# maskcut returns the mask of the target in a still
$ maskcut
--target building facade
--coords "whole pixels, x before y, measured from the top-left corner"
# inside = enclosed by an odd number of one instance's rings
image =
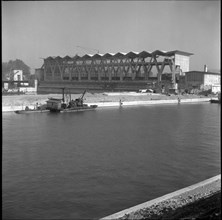
[[[185,81],[186,88],[189,90],[194,89],[204,90],[208,90],[210,89],[215,93],[219,91],[220,91],[220,86],[221,80],[220,73],[207,72],[203,71],[188,71],[190,72],[186,72]]]
[[[122,53],[110,54],[112,53],[89,55],[91,54],[87,54],[81,57],[77,56],[71,57],[67,56],[62,58],[58,56],[56,57],[49,57],[44,59],[44,63],[42,69],[41,67],[44,77],[44,81],[80,81],[84,80],[95,81],[110,81],[147,80],[151,77],[158,77],[160,80],[166,66],[170,67],[171,73],[175,73],[176,69],[179,67],[181,74],[189,70],[189,56],[193,54],[181,51],[170,51],[168,52],[157,50],[151,53],[146,51],[140,53],[136,52]],[[37,72],[42,71],[38,69]]]
[[[16,81],[23,81],[23,71],[21,70],[13,70],[13,80]]]
[[[40,82],[40,86],[41,88],[49,86],[52,88],[54,84],[67,86],[84,84],[90,85],[91,83],[95,87],[98,82],[99,87],[110,84],[121,83],[125,86],[135,84],[140,82],[143,83],[148,83],[155,79],[159,84],[167,71],[170,75],[172,84],[176,84],[176,75],[184,75],[186,71],[189,71],[189,60],[192,53],[177,50],[171,51],[165,51],[158,50],[151,52],[144,51],[140,52],[130,52],[126,53],[120,52],[116,53],[96,54],[92,55],[88,53],[81,57],[77,55],[73,57],[68,56],[62,57],[59,56],[55,57],[50,56],[44,59],[43,67],[36,69],[36,74]]]

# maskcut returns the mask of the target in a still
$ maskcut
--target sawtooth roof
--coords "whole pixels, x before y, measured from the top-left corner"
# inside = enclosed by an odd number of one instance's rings
[[[64,57],[63,58],[59,56],[55,57],[56,56],[50,56],[45,59],[46,60],[62,60],[60,59],[66,60],[75,59],[73,60],[84,59],[88,59],[113,58],[145,58],[155,56],[175,56],[175,54],[183,55],[186,56],[190,56],[194,54],[192,53],[187,52],[183,51],[177,50],[170,51],[156,50],[152,52],[146,51],[139,52],[131,51],[127,53],[122,52],[114,53],[98,54],[100,53],[94,54],[86,54],[81,57],[81,56],[76,55],[73,57],[68,56],[68,55]]]

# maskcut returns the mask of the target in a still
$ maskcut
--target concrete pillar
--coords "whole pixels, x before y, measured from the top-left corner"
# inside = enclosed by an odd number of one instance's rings
[[[162,77],[162,73],[160,72],[159,71],[157,75],[158,79],[158,83],[161,83]]]
[[[69,81],[73,80],[72,79],[72,72],[69,67]]]
[[[44,78],[43,80],[46,81],[46,67],[45,63],[46,63],[44,58],[44,74],[43,72],[44,76],[43,74]]]
[[[88,72],[88,79],[90,82],[91,79],[91,75],[89,70]]]
[[[119,70],[121,70],[120,73],[120,81],[123,81],[123,73],[121,69]]]
[[[109,81],[112,81],[112,73],[109,69],[108,72]]]
[[[63,80],[63,72],[60,71],[60,78],[62,82]]]
[[[78,81],[81,81],[81,74],[82,73],[78,72]]]
[[[101,74],[98,70],[98,74],[97,72],[98,76],[98,81],[101,81]]]
[[[136,75],[136,74],[135,70],[133,70],[132,75],[132,79],[134,82]]]

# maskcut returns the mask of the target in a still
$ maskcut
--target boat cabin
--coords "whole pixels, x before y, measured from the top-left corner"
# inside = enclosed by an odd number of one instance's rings
[[[47,109],[51,110],[52,111],[60,111],[61,110],[62,104],[61,99],[49,98],[50,99],[46,101],[47,105]]]

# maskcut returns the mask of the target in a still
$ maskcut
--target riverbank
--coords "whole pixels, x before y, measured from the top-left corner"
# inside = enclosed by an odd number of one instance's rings
[[[194,219],[198,218],[211,219],[220,219],[221,211],[220,207],[221,189],[221,174],[201,182],[166,195],[158,198],[138,205],[103,218],[100,220],[109,220],[114,219],[118,220],[141,219],[179,219],[183,218]]]
[[[208,102],[212,97],[201,96],[195,95],[174,95],[168,96],[163,94],[139,93],[134,93],[130,92],[128,93],[118,93],[110,95],[106,93],[86,93],[84,97],[84,103],[92,105],[98,105],[98,107],[111,107],[120,106],[120,101],[122,106],[129,106],[157,104],[174,104],[180,102],[180,103],[191,102]],[[2,96],[2,112],[7,112],[24,109],[26,105],[30,108],[34,108],[37,103],[41,105],[46,103],[46,100],[50,97],[58,98],[62,98],[61,94],[48,94],[44,95],[24,95],[6,96]],[[71,98],[74,99],[78,98],[82,94],[72,94]],[[65,97],[65,99],[69,99],[69,97]]]

